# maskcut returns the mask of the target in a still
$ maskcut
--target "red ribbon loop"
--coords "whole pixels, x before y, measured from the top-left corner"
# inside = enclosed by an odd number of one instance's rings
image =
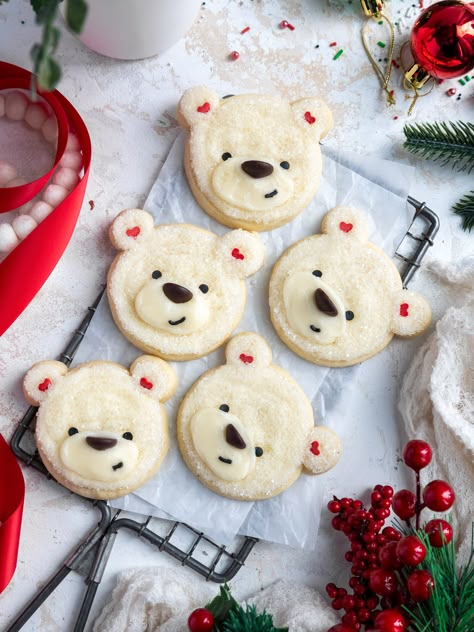
[[[8,445],[0,433],[0,594],[9,583],[16,568],[20,535],[25,489],[24,480],[19,466]]]

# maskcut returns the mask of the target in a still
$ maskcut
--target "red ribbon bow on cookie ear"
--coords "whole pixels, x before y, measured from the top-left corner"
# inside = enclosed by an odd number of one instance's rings
[[[9,447],[0,434],[0,594],[9,583],[14,573],[16,567],[20,534],[25,489],[23,477],[19,466]]]
[[[78,184],[60,204],[0,263],[0,295],[1,299],[0,320],[0,336],[6,331],[31,301],[50,275],[63,253],[71,237],[77,221],[84,197],[89,171],[91,156],[90,138],[86,127],[79,114],[67,99],[57,91],[49,93],[41,93],[42,98],[50,105],[56,117],[58,128],[57,151],[53,168],[39,179],[22,186],[7,188],[0,188],[0,214],[16,208],[33,198],[46,184],[59,163],[66,148],[69,130],[73,130],[79,141],[83,159],[84,174]],[[32,78],[31,73],[14,65],[0,62],[0,90],[16,88],[28,91]]]

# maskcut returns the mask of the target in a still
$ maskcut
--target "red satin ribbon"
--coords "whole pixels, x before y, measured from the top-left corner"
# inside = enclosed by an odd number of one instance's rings
[[[9,583],[16,568],[23,508],[25,489],[24,480],[19,466],[8,445],[0,433],[0,594]]]
[[[71,237],[80,212],[88,179],[91,156],[90,138],[86,127],[79,114],[67,99],[57,91],[40,94],[49,103],[56,117],[58,125],[58,142],[55,163],[52,169],[40,178],[23,186],[0,189],[0,213],[16,208],[34,197],[45,185],[57,166],[65,150],[69,128],[73,129],[79,141],[83,155],[84,175],[76,187],[55,210],[36,227],[0,264],[0,336],[7,330],[34,297],[50,275],[63,253]],[[28,71],[8,63],[0,62],[0,90],[8,88],[28,89],[32,76]]]

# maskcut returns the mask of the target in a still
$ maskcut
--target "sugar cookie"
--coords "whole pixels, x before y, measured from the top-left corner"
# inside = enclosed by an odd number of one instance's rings
[[[254,273],[263,265],[264,248],[258,235],[242,230],[231,231],[220,237],[209,231],[187,224],[154,225],[153,217],[147,212],[137,209],[129,209],[119,214],[112,224],[110,232],[112,242],[122,253],[117,256],[109,271],[107,289],[110,306],[115,322],[124,335],[138,347],[149,353],[171,360],[187,360],[205,355],[219,346],[229,337],[241,319],[246,300],[245,278]]]
[[[150,356],[141,356],[131,365],[130,371],[115,363],[100,361],[83,364],[69,371],[63,363],[55,361],[40,362],[29,370],[24,379],[24,393],[28,401],[39,408],[36,424],[36,442],[41,459],[52,476],[70,490],[89,498],[110,499],[124,495],[138,488],[157,471],[168,450],[168,433],[166,412],[161,402],[167,400],[176,389],[176,376],[172,368],[161,359]]]
[[[273,497],[288,488],[299,477],[304,467],[307,473],[321,474],[333,467],[338,461],[341,449],[339,437],[329,428],[315,426],[311,404],[302,390],[290,375],[279,367],[271,364],[272,354],[268,345],[259,334],[245,332],[234,336],[226,347],[226,364],[207,372],[198,379],[185,396],[178,412],[177,430],[180,450],[188,467],[204,485],[224,496],[239,500],[255,500]]]
[[[367,220],[362,213],[350,207],[340,206],[331,210],[323,219],[322,233],[303,239],[284,252],[273,268],[269,290],[270,316],[278,335],[295,353],[316,364],[340,367],[356,364],[375,355],[389,343],[394,334],[406,337],[419,335],[429,326],[431,319],[431,308],[422,296],[402,288],[401,276],[392,261],[383,251],[368,241]]]
[[[269,230],[289,222],[308,205],[318,188],[322,165],[319,141],[332,127],[332,113],[323,101],[313,97],[301,99],[293,102],[272,95],[244,95],[227,97],[221,100],[215,92],[205,87],[194,87],[185,92],[178,105],[177,117],[180,124],[189,131],[184,157],[184,167],[190,187],[198,203],[207,213],[226,226],[259,231]]]

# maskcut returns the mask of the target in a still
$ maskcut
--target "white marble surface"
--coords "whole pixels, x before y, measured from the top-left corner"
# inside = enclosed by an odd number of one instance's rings
[[[363,18],[359,5],[324,0],[254,1],[207,0],[194,26],[183,39],[162,56],[135,62],[118,62],[93,53],[64,31],[58,53],[64,73],[60,88],[81,113],[89,129],[93,146],[92,170],[79,224],[63,257],[37,297],[0,340],[0,430],[8,439],[26,407],[21,390],[21,378],[32,362],[57,356],[102,282],[113,253],[106,234],[111,219],[124,207],[142,205],[176,135],[175,106],[183,90],[197,83],[207,83],[224,94],[247,91],[268,91],[289,96],[318,93],[333,107],[335,126],[324,144],[417,166],[417,173],[411,194],[428,202],[441,218],[441,232],[428,258],[450,260],[472,252],[474,240],[460,230],[458,219],[448,208],[472,187],[472,177],[412,157],[402,148],[407,106],[397,69],[393,80],[398,104],[388,110],[359,40]],[[393,342],[390,348],[361,367],[351,388],[344,394],[338,415],[346,455],[327,477],[325,495],[360,495],[376,483],[406,484],[398,459],[405,438],[396,411],[400,380],[421,340]],[[0,597],[0,630],[5,629],[22,607],[56,570],[97,519],[87,503],[28,468],[23,468],[27,491],[18,566],[14,579]],[[321,587],[329,581],[343,581],[347,573],[342,536],[329,531],[327,515],[323,515],[318,547],[314,554],[260,542],[233,583],[236,596],[243,597],[283,576]],[[38,34],[28,1],[13,0],[0,8],[0,58],[29,68],[28,50]],[[446,82],[418,103],[411,121],[473,120],[472,83],[462,88],[457,81]],[[70,630],[84,587],[80,577],[71,573],[24,629],[33,631],[56,632]],[[90,618],[100,610],[119,570],[138,565],[173,565],[175,561],[128,534],[120,534]],[[447,301],[443,288],[438,287],[428,271],[422,269],[412,284],[432,301],[435,320],[445,311]],[[397,51],[406,38],[415,10],[409,2],[393,0],[388,12],[404,21],[397,36]],[[388,460],[393,466],[392,480],[379,480]],[[463,97],[459,101],[444,94],[449,87],[456,87]],[[295,31],[278,28],[282,18],[294,24]],[[234,49],[241,53],[238,61],[230,61],[227,54]],[[331,58],[339,47],[345,52],[336,62]],[[246,26],[252,27],[245,35],[239,33]],[[91,210],[87,200],[94,200],[95,208]]]

